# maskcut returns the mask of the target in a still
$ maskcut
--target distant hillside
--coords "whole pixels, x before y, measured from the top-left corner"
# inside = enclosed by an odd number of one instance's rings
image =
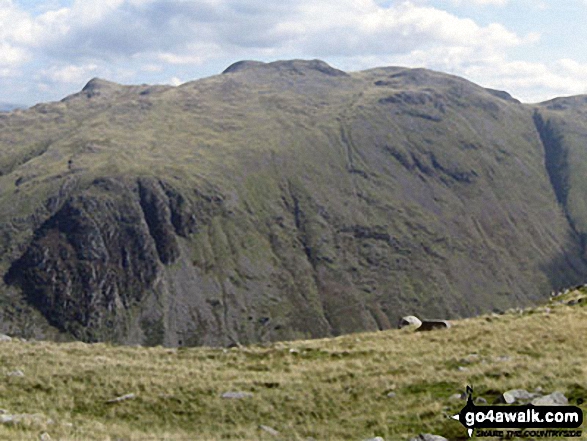
[[[392,328],[405,313],[450,318],[538,302],[554,289],[587,281],[587,207],[584,189],[587,126],[585,97],[564,98],[535,106],[523,105],[506,93],[484,88],[457,77],[421,69],[390,67],[346,74],[318,60],[267,63],[239,62],[220,75],[178,86],[125,86],[99,79],[91,80],[82,91],[55,103],[40,104],[17,114],[0,114],[0,321],[3,331],[57,338],[173,345],[227,345],[298,338],[316,338],[360,331]]]

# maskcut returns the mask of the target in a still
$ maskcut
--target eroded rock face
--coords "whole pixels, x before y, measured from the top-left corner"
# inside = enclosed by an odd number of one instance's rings
[[[41,226],[24,255],[12,265],[7,278],[8,282],[20,286],[31,303],[35,305],[54,326],[84,340],[119,340],[129,332],[131,309],[142,302],[147,294],[154,291],[156,281],[160,278],[162,265],[173,263],[180,254],[175,232],[186,235],[195,227],[194,215],[180,195],[167,185],[167,194],[156,180],[140,179],[136,183],[110,179],[96,180],[90,188],[68,199],[59,210]]]
[[[156,246],[145,220],[143,211],[133,195],[133,191],[120,182],[107,180],[99,182],[85,192],[68,200],[56,213],[41,226],[24,255],[14,263],[8,275],[9,281],[20,286],[28,298],[48,319],[53,325],[79,338],[95,340],[105,337],[115,339],[123,333],[126,311],[141,300],[157,278],[159,260]]]
[[[179,257],[179,249],[171,221],[171,211],[169,205],[169,200],[159,185],[151,180],[140,179],[139,182],[139,187],[140,205],[151,236],[155,242],[160,261],[165,264],[173,263]]]

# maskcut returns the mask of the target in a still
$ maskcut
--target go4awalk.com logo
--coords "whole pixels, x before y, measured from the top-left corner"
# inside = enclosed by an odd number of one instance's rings
[[[577,429],[583,424],[583,411],[577,406],[537,406],[530,404],[519,406],[488,405],[478,406],[473,403],[473,389],[467,385],[467,403],[463,409],[451,418],[460,422],[467,430],[470,438],[475,432],[476,436],[529,437],[539,438],[558,437],[570,438],[582,436],[582,431]]]

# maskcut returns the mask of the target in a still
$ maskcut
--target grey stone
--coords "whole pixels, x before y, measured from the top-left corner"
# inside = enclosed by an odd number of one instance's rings
[[[9,376],[19,377],[23,377],[26,375],[20,370],[17,370],[10,372],[6,375]]]
[[[451,327],[451,325],[448,321],[444,320],[423,320],[421,326],[416,329],[420,332],[425,331],[429,331],[439,329],[447,329]]]
[[[4,414],[0,416],[0,424],[10,424],[17,425],[22,423],[28,426],[32,425],[43,426],[49,424],[54,424],[54,420],[48,419],[42,414],[16,414],[12,415],[8,414]]]
[[[7,414],[4,414],[0,415],[0,423],[2,424],[6,424],[11,423],[15,420],[14,419],[13,415]]]
[[[417,438],[413,438],[409,441],[448,441],[447,439],[443,437],[438,435],[428,434],[420,434]]]
[[[479,354],[470,354],[460,360],[461,363],[470,364],[475,362],[479,360]]]
[[[467,396],[465,393],[462,393],[458,394],[454,394],[448,398],[452,401],[464,400],[468,397]]]
[[[43,432],[40,436],[40,441],[51,441],[52,439],[50,435],[46,432]]]
[[[415,316],[405,316],[400,319],[400,321],[398,327],[400,329],[407,326],[412,326],[416,328],[420,327],[422,323],[420,319]]]
[[[468,368],[466,367],[460,366],[456,369],[458,369],[458,371],[468,371]]]
[[[253,396],[253,394],[249,392],[241,392],[230,391],[223,393],[221,397],[225,399],[240,399],[249,398]]]
[[[522,389],[515,389],[504,392],[502,396],[503,400],[506,404],[512,404],[518,402],[530,401],[538,395],[534,394]]]
[[[273,428],[269,426],[264,425],[260,425],[259,428],[264,431],[274,436],[278,436],[279,434],[279,432]]]
[[[12,341],[12,337],[9,336],[4,334],[0,334],[0,342],[7,342]]]
[[[532,400],[532,404],[537,406],[546,405],[568,405],[568,400],[563,393],[557,391],[548,395],[536,398]]]
[[[387,395],[388,398],[393,398],[397,396],[398,395],[394,392],[389,392]]]
[[[364,441],[385,441],[384,438],[378,436],[376,437],[363,440]]]
[[[129,400],[137,398],[135,397],[137,396],[133,393],[129,393],[129,394],[124,395],[107,401],[106,403],[109,404],[113,404]]]
[[[478,397],[474,399],[475,404],[488,404],[488,402],[485,398],[481,397]]]

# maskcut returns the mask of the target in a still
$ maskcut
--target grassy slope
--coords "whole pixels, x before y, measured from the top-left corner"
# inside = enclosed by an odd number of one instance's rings
[[[278,429],[281,439],[307,439],[358,440],[380,435],[387,440],[404,440],[419,433],[435,433],[451,439],[463,439],[464,429],[456,422],[447,418],[461,409],[464,402],[448,400],[451,395],[461,392],[467,384],[472,384],[477,395],[490,400],[505,390],[516,388],[531,390],[541,386],[545,393],[564,391],[572,404],[587,396],[587,354],[584,349],[584,336],[587,332],[587,308],[551,302],[547,307],[457,321],[450,330],[414,334],[407,329],[345,336],[332,339],[287,342],[226,350],[203,348],[180,349],[129,347],[118,347],[101,344],[30,342],[14,341],[0,344],[0,407],[11,413],[38,413],[53,420],[52,424],[30,421],[17,426],[0,425],[0,439],[37,439],[44,430],[55,439],[276,439],[258,428],[262,424]],[[225,391],[253,392],[253,397],[241,400],[227,400],[219,397]],[[109,406],[105,401],[127,393],[136,393],[136,399]],[[569,292],[565,299],[587,297],[587,290]],[[16,369],[24,371],[25,377],[5,376]],[[393,390],[395,398],[386,397]]]

